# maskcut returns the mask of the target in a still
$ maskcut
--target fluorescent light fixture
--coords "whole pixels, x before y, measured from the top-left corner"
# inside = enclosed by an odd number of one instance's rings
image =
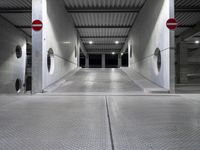
[[[89,44],[93,44],[93,41],[89,41]]]
[[[115,52],[112,52],[112,55],[115,55]]]
[[[198,39],[197,41],[196,39],[195,44],[199,44],[200,42]]]
[[[115,44],[119,44],[119,41],[115,41]]]

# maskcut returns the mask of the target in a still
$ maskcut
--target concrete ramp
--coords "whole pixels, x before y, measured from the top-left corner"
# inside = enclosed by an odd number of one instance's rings
[[[60,85],[56,84],[57,87],[52,91],[52,94],[66,94],[91,95],[106,95],[110,94],[119,95],[126,94],[124,95],[144,93],[142,92],[144,91],[120,69],[81,69],[71,76],[66,76],[68,77],[64,78]]]
[[[122,69],[132,81],[134,81],[140,88],[144,90],[144,92],[149,93],[169,93],[170,91],[164,88],[163,88],[152,82],[147,79],[133,70],[134,69],[128,68],[122,68]]]

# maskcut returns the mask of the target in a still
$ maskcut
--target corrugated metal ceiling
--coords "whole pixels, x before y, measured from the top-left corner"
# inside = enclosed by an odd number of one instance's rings
[[[112,44],[113,45],[107,44],[100,45],[96,44],[90,45],[89,44],[85,44],[85,48],[88,50],[89,50],[93,49],[91,50],[99,49],[97,50],[101,49],[105,49],[103,50],[108,49],[113,49],[117,50],[121,49],[123,45],[119,44],[118,45]]]
[[[84,28],[82,29],[78,29],[79,32],[81,36],[98,36],[96,37],[103,36],[127,36],[129,32],[129,29],[119,28]]]
[[[200,1],[198,0],[175,0],[175,3],[176,7],[200,7]]]
[[[194,26],[200,21],[200,0],[175,0],[175,5],[176,9],[185,9],[187,10],[188,8],[188,11],[176,12],[176,17],[178,21],[179,25],[183,26],[176,31],[176,36],[178,36],[183,32],[189,29],[188,27],[190,27]],[[193,9],[194,9],[198,10],[199,8],[199,11],[193,11]]]
[[[0,0],[0,8],[31,8],[32,4],[32,0]]]
[[[80,33],[81,37],[87,37],[82,39],[83,43],[88,43],[88,41],[94,41],[94,43],[106,43],[110,44],[116,41],[124,42],[129,32],[129,28],[100,28],[100,26],[132,26],[138,13],[133,11],[134,12],[96,12],[84,13],[84,11],[80,13],[71,12],[73,18],[76,26],[95,26],[92,28],[77,28]],[[91,9],[96,10],[103,9],[115,9],[117,8],[122,9],[135,8],[140,9],[144,4],[146,0],[64,0],[66,4],[67,9],[80,9],[85,10]],[[200,20],[200,11],[192,11],[193,8],[197,10],[200,8],[200,0],[175,0],[175,7],[180,9],[181,8],[188,8],[192,10],[186,11],[176,12],[176,17],[181,28],[177,28],[176,34],[177,36],[189,28],[197,24]],[[25,13],[4,13],[6,12],[0,14],[10,22],[16,26],[31,26],[31,13],[23,12]],[[21,9],[25,8],[31,9],[32,0],[0,0],[0,9]],[[20,28],[26,33],[31,36],[31,29],[25,28]],[[124,39],[119,37],[124,36]],[[95,28],[96,25],[99,28]]]
[[[86,26],[91,25],[124,25],[132,25],[137,15],[137,13],[74,13],[72,16],[76,25],[82,25]]]
[[[86,50],[98,51],[98,53],[101,49],[103,53],[106,50],[110,50],[111,53],[113,51],[118,53],[120,48],[121,50],[123,45],[114,45],[115,41],[120,41],[118,42],[124,43],[125,42],[130,30],[130,28],[133,24],[136,18],[138,13],[136,12],[122,12],[112,11],[112,9],[118,9],[135,8],[139,9],[143,6],[146,1],[147,0],[63,0],[66,2],[66,6],[68,10],[73,9],[82,9],[82,13],[78,12],[79,13],[75,12],[71,13],[74,20],[76,26],[95,26],[91,28],[78,28],[81,37],[89,37],[87,38],[82,38],[82,40],[85,45]],[[104,12],[98,11],[102,9],[109,9],[110,12]],[[93,41],[94,45],[87,45],[88,41]],[[97,10],[97,12],[89,12],[88,14],[87,10]],[[128,26],[127,28],[119,27],[120,26]],[[107,26],[113,26],[109,28],[104,27]],[[103,45],[99,45],[99,43],[105,44]],[[85,8],[86,12],[83,12]],[[125,38],[120,38],[120,37],[124,37]],[[97,26],[96,28],[94,27]]]
[[[115,43],[115,41],[119,41],[124,43],[126,40],[126,38],[108,38],[104,37],[106,38],[82,38],[82,42],[84,43],[88,43],[88,41],[94,41],[98,44],[99,43],[105,43],[110,44],[111,43]]]
[[[136,7],[141,7],[144,3],[147,0],[63,0],[66,2],[66,6],[69,8],[78,8],[82,7],[83,8],[89,7],[91,8],[102,7],[106,8],[105,7],[111,8],[122,7],[120,8],[126,7],[130,7],[128,8],[133,7],[131,8]]]
[[[14,11],[13,13],[9,12],[6,13],[6,12],[0,14],[0,15],[6,19],[11,23],[16,26],[31,26],[32,19],[31,19],[32,17],[30,12],[23,12],[18,13]],[[32,0],[0,0],[0,9],[7,10],[5,9],[12,10],[29,9],[31,10],[32,4]],[[21,28],[21,30],[25,32],[27,35],[31,36],[31,29],[29,28]]]
[[[22,13],[16,14],[10,13],[6,14],[8,13],[0,15],[3,16],[3,17],[8,19],[10,21],[17,26],[30,26],[32,15],[31,17],[31,13]]]

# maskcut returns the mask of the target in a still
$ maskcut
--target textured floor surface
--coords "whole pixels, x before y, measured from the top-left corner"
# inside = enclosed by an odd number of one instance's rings
[[[63,82],[61,86],[54,90],[53,93],[90,93],[94,92],[103,93],[140,93],[144,91],[139,87],[130,79],[128,77],[122,70],[118,69],[81,69],[74,75],[66,79],[65,78],[65,82]]]
[[[69,150],[110,150],[111,148],[109,129],[107,118],[106,104],[104,98],[105,97],[35,97],[0,97],[0,102],[2,102],[0,108],[0,149],[3,150],[52,150],[64,149]],[[4,103],[4,101],[9,98],[10,103]]]
[[[0,96],[0,149],[3,150],[199,150],[200,144],[200,95],[166,96],[160,96]]]
[[[65,79],[57,88],[54,92],[40,95],[26,96],[0,96],[0,150],[200,150],[200,95],[143,95],[145,94],[121,69],[82,69],[72,76]],[[117,96],[112,93],[123,93],[123,96]],[[71,96],[65,93],[76,93]],[[86,93],[97,93],[91,96]]]

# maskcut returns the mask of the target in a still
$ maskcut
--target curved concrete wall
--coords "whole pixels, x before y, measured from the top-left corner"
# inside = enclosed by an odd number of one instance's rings
[[[65,5],[63,0],[34,0],[33,3],[33,19],[39,19],[43,21],[43,30],[38,32],[33,31],[33,86],[33,92],[40,92],[49,86],[57,81],[78,66],[78,51],[80,46],[76,29],[74,28],[74,24],[72,19],[65,9]],[[48,50],[51,48],[54,52],[54,73],[50,74],[47,67],[47,60]],[[77,52],[77,57],[75,57],[75,47]]]
[[[16,93],[15,87],[15,83],[17,78],[21,79],[24,84],[25,81],[25,72],[26,52],[26,36],[12,25],[2,18],[0,16],[0,93]],[[22,50],[22,57],[18,59],[17,59],[15,50],[17,45],[21,46]]]
[[[175,32],[169,30],[166,26],[166,22],[169,18],[174,17],[172,13],[173,9],[172,5],[174,5],[171,0],[148,0],[145,5],[142,9],[131,31],[128,39],[129,55],[130,57],[130,50],[132,45],[133,53],[130,59],[130,66],[137,72],[149,80],[162,87],[169,89],[171,88],[171,69],[170,71],[171,63],[171,52],[171,48],[173,44],[171,37],[171,32]],[[161,55],[161,68],[159,72],[157,66],[157,59],[154,54],[156,49],[160,49]]]

